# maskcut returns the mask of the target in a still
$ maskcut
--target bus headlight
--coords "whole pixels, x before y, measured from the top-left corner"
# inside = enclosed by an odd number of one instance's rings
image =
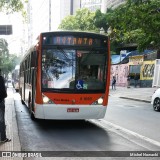
[[[101,98],[98,99],[98,104],[102,104],[103,103],[103,99]]]
[[[43,95],[43,103],[46,104],[53,104],[53,103],[48,97]]]
[[[44,96],[43,99],[43,103],[48,103],[49,99],[48,97]]]
[[[103,103],[103,98],[101,96],[99,99],[92,103],[92,105],[102,105]]]

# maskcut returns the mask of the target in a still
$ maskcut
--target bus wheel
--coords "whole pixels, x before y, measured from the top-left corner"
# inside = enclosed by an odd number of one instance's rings
[[[24,106],[25,104],[25,103],[21,98],[21,102]]]
[[[32,107],[32,103],[30,101],[29,104],[29,108],[30,118],[35,121],[36,119],[34,115]]]
[[[21,99],[21,102],[24,106],[25,102],[22,100],[22,89],[21,87],[19,91]]]

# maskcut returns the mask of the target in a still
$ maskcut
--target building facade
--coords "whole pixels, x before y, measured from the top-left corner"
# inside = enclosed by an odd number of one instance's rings
[[[43,32],[47,32],[57,30],[59,25],[61,22],[66,16],[75,14],[76,10],[80,8],[81,2],[80,0],[60,0],[56,1],[50,0],[38,0],[38,2],[34,0],[29,0],[28,3],[27,9],[28,17],[28,47],[34,44],[34,42],[39,34],[39,33]]]
[[[160,85],[160,71],[159,73],[160,66],[160,62],[158,58],[157,60],[157,52],[155,51],[151,51],[146,54],[140,55],[129,56],[129,62],[128,62],[124,64],[115,64],[111,66],[111,80],[114,75],[116,78],[116,85],[119,86],[127,87],[128,83],[127,78],[130,77],[130,84],[131,86],[135,86],[135,75],[137,76],[137,80],[136,82],[137,86],[135,87],[159,87]]]
[[[98,9],[102,10],[101,9],[102,5],[102,0],[81,0],[81,8],[87,8],[91,11],[94,12]]]
[[[113,8],[113,9],[126,2],[126,0],[106,0],[106,4],[107,8]]]
[[[27,27],[23,20],[24,20],[21,14],[20,13],[6,14],[5,14],[1,12],[0,15],[0,20],[1,18],[0,25],[9,26],[13,27],[12,28],[12,33],[8,35],[6,34],[0,35],[0,38],[3,38],[7,40],[9,52],[11,54],[16,54],[18,56],[24,53],[26,48],[27,41],[26,40],[27,33],[26,32],[26,27]]]
[[[94,12],[98,9],[99,9],[104,13],[105,13],[107,8],[111,7],[116,6],[124,2],[126,0],[60,0],[56,1],[50,0],[37,0],[39,1],[32,0],[28,0],[27,13],[28,11],[28,47],[34,44],[34,42],[39,34],[39,33],[57,30],[59,25],[64,18],[69,15],[73,15],[76,13],[77,9],[83,8],[87,8]]]

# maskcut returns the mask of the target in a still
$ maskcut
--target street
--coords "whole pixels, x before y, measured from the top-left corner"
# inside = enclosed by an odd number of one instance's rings
[[[160,129],[158,126],[158,120],[159,113],[153,111],[151,104],[147,103],[121,99],[116,97],[109,97],[109,103],[106,115],[103,120],[95,120],[73,121],[55,121],[43,120],[33,121],[30,119],[28,110],[26,106],[21,104],[20,97],[18,93],[14,93],[17,119],[20,140],[22,151],[148,151],[152,150],[155,151],[159,151],[160,147],[160,136],[156,133],[160,133]]]
[[[108,109],[106,113],[105,120],[106,120],[112,123],[120,126],[127,129],[142,135],[148,137],[152,139],[160,142],[160,134],[156,134],[159,133],[160,133],[159,121],[158,121],[160,114],[159,112],[157,112],[153,111],[153,108],[151,104],[149,103],[142,102],[129,100],[113,97],[110,97]]]
[[[159,29],[160,9],[160,0],[74,0],[61,0],[57,1],[47,0],[31,1],[33,0],[1,0],[0,5],[0,75],[1,79],[0,102],[0,159],[31,160],[37,159],[48,160],[54,159],[73,160],[103,160],[131,160],[141,160],[160,159],[160,129],[159,124],[160,120],[160,43],[159,39],[160,35]]]

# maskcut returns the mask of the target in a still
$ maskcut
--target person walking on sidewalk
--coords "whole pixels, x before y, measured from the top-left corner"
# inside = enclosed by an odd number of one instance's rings
[[[4,78],[1,76],[1,68],[0,71],[0,142],[10,142],[11,140],[12,139],[8,139],[6,136],[6,132],[5,117],[5,103],[4,99],[7,97],[7,93],[6,91]]]
[[[134,79],[135,85],[134,83],[136,89],[138,82],[139,78],[137,73],[135,73]]]
[[[127,80],[127,88],[130,88],[130,80],[131,78],[129,74],[128,73]]]
[[[112,89],[115,89],[116,91],[116,78],[117,77],[113,76],[112,83]]]

